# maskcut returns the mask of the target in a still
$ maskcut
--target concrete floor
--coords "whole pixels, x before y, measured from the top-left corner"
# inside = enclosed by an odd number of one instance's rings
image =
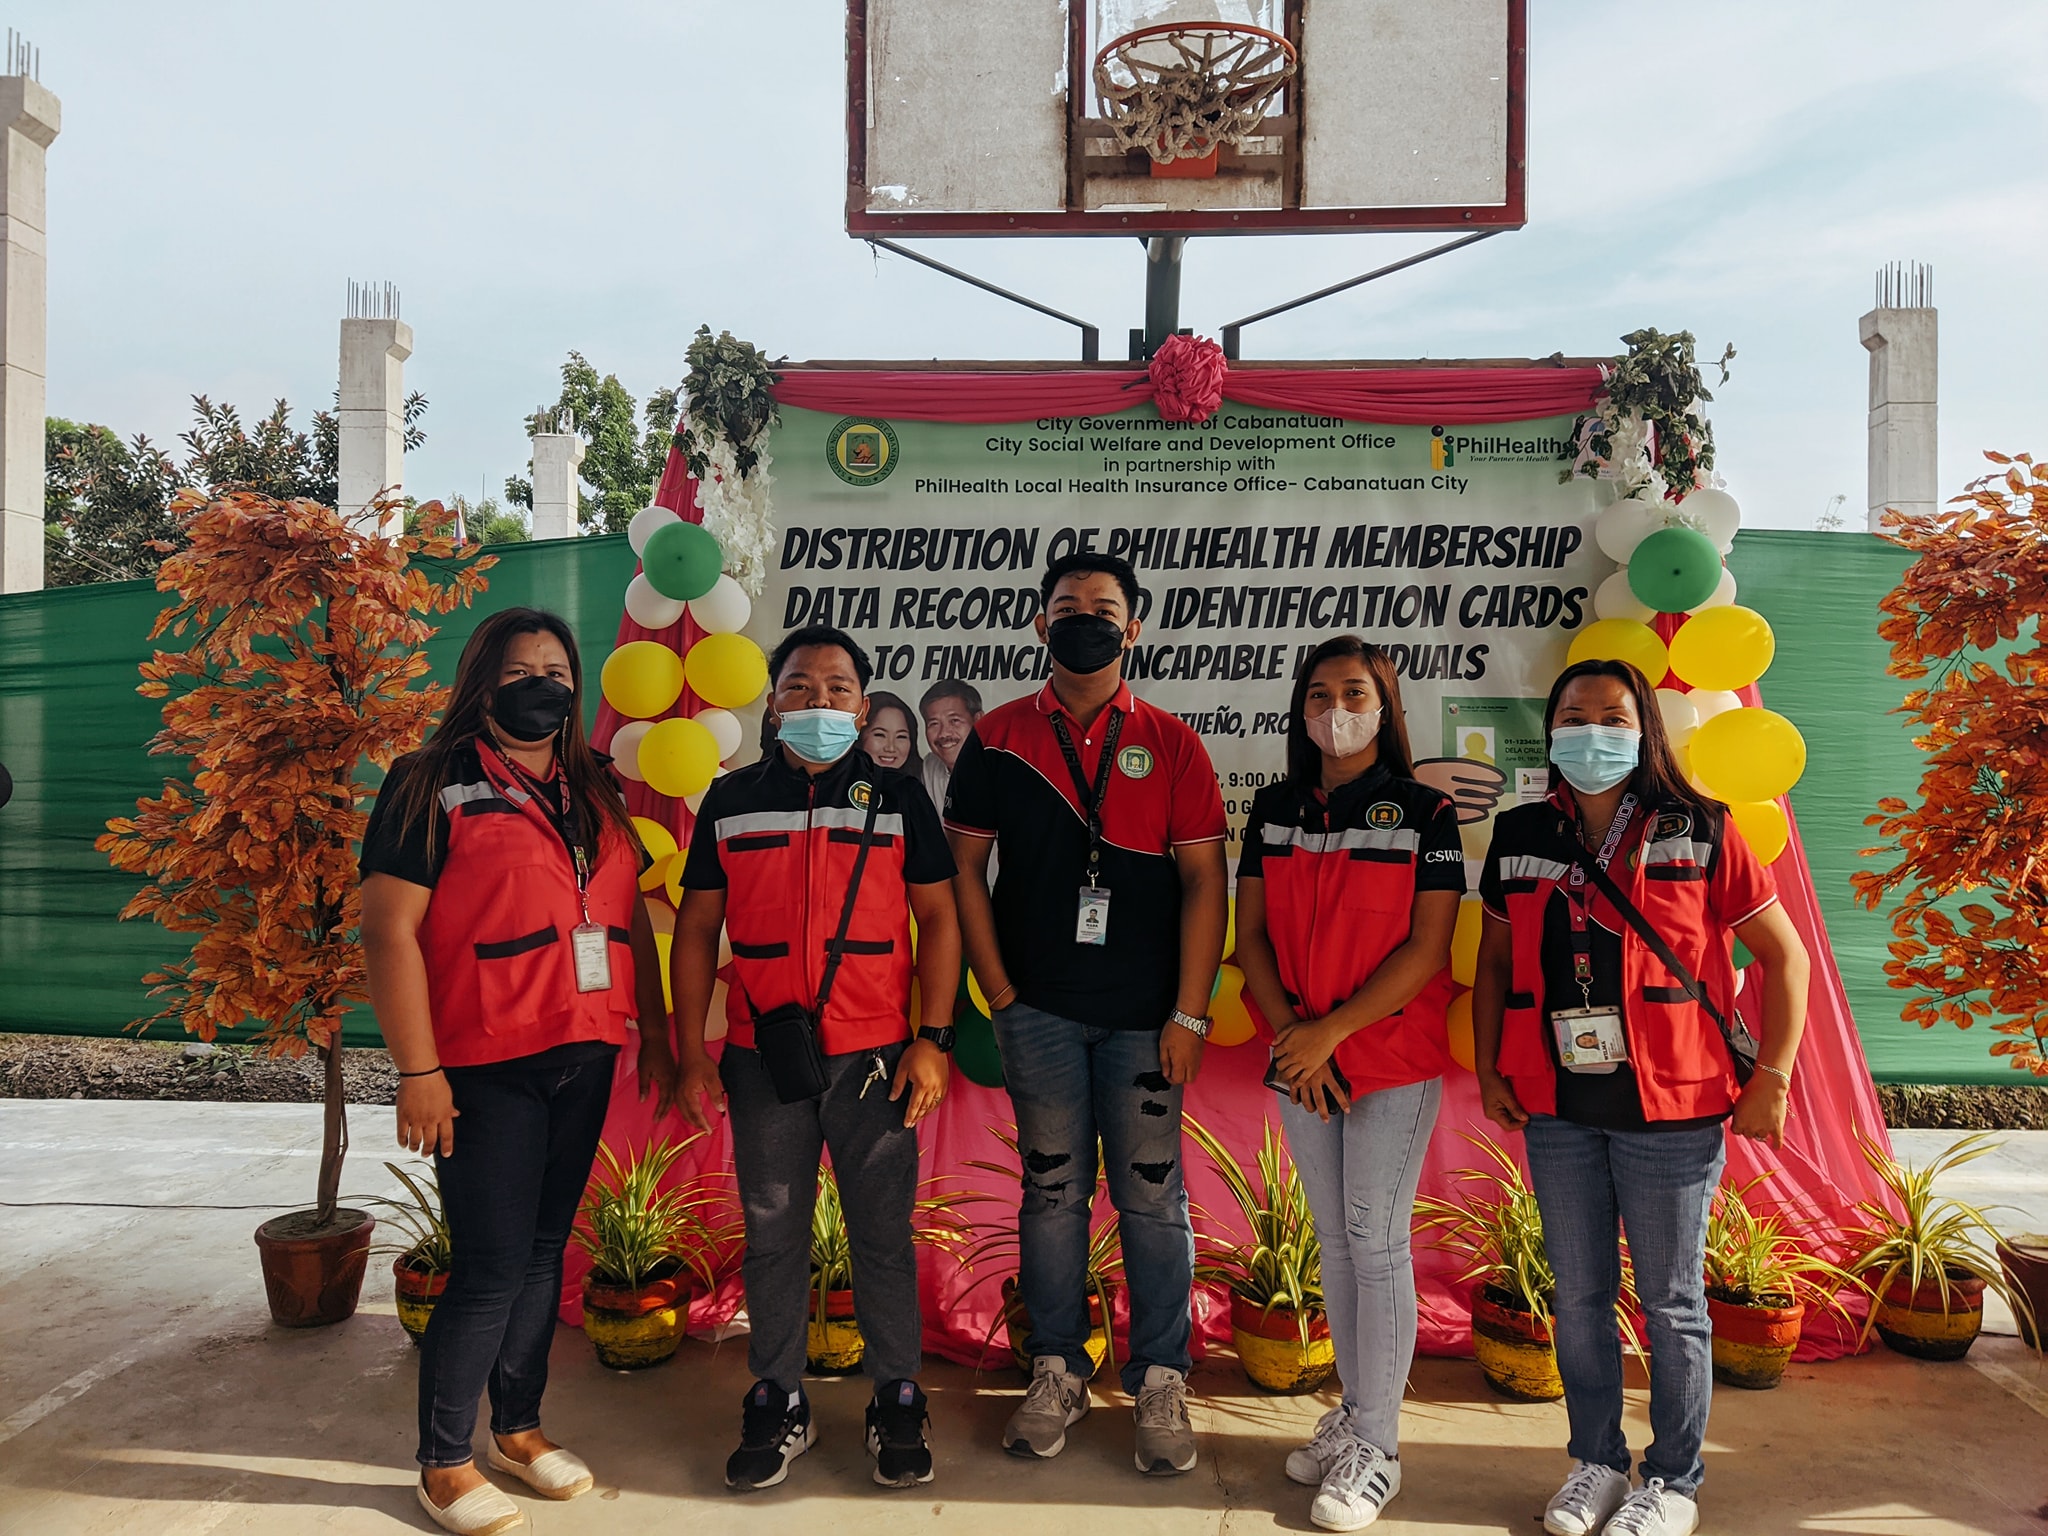
[[[373,1279],[357,1319],[303,1334],[269,1326],[249,1234],[264,1210],[135,1210],[124,1205],[253,1206],[304,1202],[318,1157],[315,1107],[0,1101],[0,1532],[51,1536],[403,1531],[428,1528],[412,1501],[414,1355],[393,1318],[387,1283]],[[521,1499],[535,1533],[698,1530],[784,1532],[813,1520],[834,1531],[934,1530],[1068,1533],[1113,1520],[1120,1536],[1307,1530],[1308,1492],[1285,1482],[1280,1461],[1328,1401],[1275,1399],[1252,1390],[1226,1356],[1196,1370],[1203,1463],[1185,1479],[1142,1479],[1131,1468],[1128,1405],[1103,1393],[1058,1462],[1020,1464],[992,1448],[1021,1383],[942,1365],[928,1372],[939,1480],[916,1493],[874,1489],[860,1444],[861,1382],[814,1383],[822,1440],[780,1490],[737,1499],[720,1482],[747,1379],[743,1341],[691,1343],[665,1368],[626,1376],[600,1371],[578,1333],[557,1335],[548,1427],[593,1463],[599,1491],[565,1506]],[[1718,1390],[1709,1442],[1705,1532],[1829,1532],[1868,1536],[2048,1533],[2048,1369],[2010,1337],[1985,1337],[1965,1365],[1924,1365],[1889,1354],[1795,1370],[1773,1394]],[[1419,1361],[1404,1418],[1404,1489],[1378,1528],[1397,1533],[1535,1532],[1542,1502],[1566,1469],[1562,1407],[1509,1405],[1489,1395],[1469,1361]],[[2048,1133],[2033,1133],[1975,1168],[1967,1196],[2019,1206],[2004,1225],[2048,1229]],[[359,1111],[348,1191],[378,1193],[388,1110]],[[1631,1440],[1646,1439],[1640,1376],[1632,1364]],[[1917,1158],[1944,1133],[1905,1133],[1900,1151]]]

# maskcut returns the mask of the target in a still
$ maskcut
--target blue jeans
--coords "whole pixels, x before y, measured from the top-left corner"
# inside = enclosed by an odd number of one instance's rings
[[[1189,1370],[1194,1247],[1182,1167],[1182,1089],[1166,1082],[1159,1060],[1160,1030],[1111,1030],[1079,1023],[1019,1004],[996,1013],[993,1023],[1018,1126],[1023,1188],[1019,1214],[1020,1288],[1032,1321],[1031,1356],[1060,1356],[1072,1370],[1086,1359],[1088,1325],[1086,1273],[1099,1138],[1111,1200],[1118,1214],[1130,1314],[1129,1353],[1120,1375],[1126,1391],[1136,1394],[1150,1365]]]
[[[1284,1133],[1322,1239],[1322,1280],[1338,1373],[1354,1433],[1389,1457],[1397,1456],[1400,1407],[1416,1347],[1417,1307],[1410,1241],[1412,1211],[1424,1157],[1440,1107],[1440,1078],[1360,1095],[1348,1114],[1333,1115],[1327,1124],[1313,1111],[1283,1100]]]
[[[1556,1347],[1571,1429],[1569,1452],[1574,1458],[1628,1473],[1631,1460],[1622,1427],[1623,1399],[1622,1353],[1614,1308],[1621,1276],[1617,1219],[1626,1231],[1650,1352],[1652,1441],[1640,1467],[1643,1478],[1660,1477],[1671,1490],[1692,1497],[1703,1477],[1701,1453],[1711,1404],[1711,1328],[1705,1302],[1703,1267],[1708,1214],[1725,1159],[1725,1130],[1719,1123],[1690,1131],[1607,1131],[1535,1114],[1526,1129],[1528,1159],[1556,1287],[1554,1306]]]
[[[582,1041],[511,1061],[446,1070],[455,1108],[454,1153],[436,1158],[438,1182],[452,1242],[451,1276],[420,1344],[418,1462],[433,1468],[469,1463],[480,1395],[488,1389],[494,1433],[507,1435],[538,1427],[561,1291],[564,1249],[598,1146],[610,1097],[617,1046]]]

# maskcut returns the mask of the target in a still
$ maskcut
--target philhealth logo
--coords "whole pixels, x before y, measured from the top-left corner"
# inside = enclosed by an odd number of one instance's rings
[[[1451,440],[1445,436],[1445,428],[1439,425],[1431,427],[1431,468],[1438,470],[1454,467],[1455,462],[1455,451]]]

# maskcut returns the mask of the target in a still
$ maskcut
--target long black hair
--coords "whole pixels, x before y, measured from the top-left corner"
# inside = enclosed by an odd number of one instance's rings
[[[865,694],[869,707],[866,730],[875,726],[881,713],[888,710],[895,710],[903,715],[909,738],[908,757],[902,771],[914,774],[921,770],[922,758],[918,743],[919,738],[920,718],[907,702],[892,692],[878,690]]]
[[[1638,668],[1623,659],[1586,660],[1567,667],[1552,684],[1544,712],[1544,744],[1547,761],[1554,721],[1564,691],[1572,682],[1585,677],[1606,677],[1620,680],[1633,696],[1642,734],[1633,786],[1640,798],[1651,802],[1676,802],[1703,810],[1721,805],[1692,787],[1679,767],[1652,685]],[[1554,764],[1549,771],[1549,787],[1553,792],[1564,780]]]
[[[1352,634],[1329,638],[1312,648],[1302,660],[1293,687],[1288,720],[1287,755],[1289,777],[1300,790],[1314,789],[1321,785],[1322,751],[1308,736],[1304,714],[1306,697],[1314,672],[1326,661],[1341,658],[1357,658],[1379,691],[1382,715],[1378,737],[1378,762],[1399,778],[1413,778],[1413,765],[1396,667],[1388,653]]]

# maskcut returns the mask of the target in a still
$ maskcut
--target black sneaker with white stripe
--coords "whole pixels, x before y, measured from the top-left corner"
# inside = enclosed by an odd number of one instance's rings
[[[929,1420],[926,1397],[913,1380],[900,1380],[879,1385],[866,1413],[866,1444],[875,1462],[874,1482],[885,1487],[909,1487],[933,1481],[933,1458],[924,1436]]]
[[[725,1477],[727,1487],[745,1491],[775,1486],[785,1480],[789,1462],[810,1448],[816,1439],[809,1403],[800,1390],[794,1399],[770,1381],[757,1381],[743,1400],[742,1444],[728,1460]]]

